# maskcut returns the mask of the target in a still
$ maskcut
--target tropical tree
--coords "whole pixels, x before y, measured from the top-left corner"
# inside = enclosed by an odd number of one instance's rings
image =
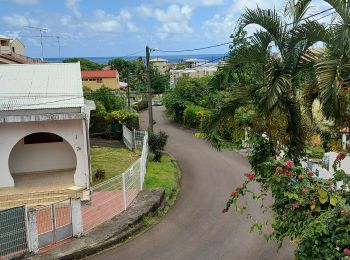
[[[258,113],[267,117],[275,111],[283,114],[287,120],[287,133],[290,138],[288,149],[289,156],[296,161],[304,150],[304,137],[301,119],[302,115],[300,94],[305,84],[315,85],[315,77],[304,75],[313,75],[313,69],[314,61],[307,58],[313,53],[312,47],[315,43],[324,39],[326,32],[324,26],[316,21],[307,19],[306,15],[310,5],[311,0],[300,0],[296,2],[291,0],[286,5],[284,13],[280,15],[276,10],[272,9],[265,10],[258,7],[254,10],[249,9],[241,16],[238,31],[239,33],[249,25],[255,24],[261,27],[248,40],[248,46],[232,50],[225,71],[236,70],[244,65],[254,70],[254,78],[250,77],[249,80],[239,80],[233,87],[232,96],[225,100],[213,117],[208,132],[213,133],[220,120],[228,115],[232,115],[238,107],[248,104],[254,104]]]
[[[350,77],[350,5],[349,1],[337,0],[324,0],[333,7],[336,14],[331,23],[324,38],[327,47],[322,51],[321,56],[319,55],[312,57],[313,61],[316,63],[315,68],[317,82],[317,86],[308,86],[305,90],[304,95],[309,108],[315,99],[319,99],[324,116],[328,119],[334,120],[338,125],[343,126],[345,121],[349,126],[350,118],[350,110],[349,112],[350,103],[349,91]]]

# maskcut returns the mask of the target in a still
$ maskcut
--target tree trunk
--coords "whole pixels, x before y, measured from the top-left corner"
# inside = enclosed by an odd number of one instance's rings
[[[288,154],[290,158],[294,161],[294,163],[298,164],[302,154],[304,153],[305,144],[304,135],[302,130],[301,119],[301,112],[300,108],[298,104],[294,102],[289,102],[287,106],[288,106],[289,117],[288,122],[288,128],[287,130],[290,137],[289,149]]]

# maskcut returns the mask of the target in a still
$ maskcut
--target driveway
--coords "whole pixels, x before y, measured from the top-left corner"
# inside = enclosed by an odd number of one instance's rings
[[[164,107],[154,107],[155,130],[164,130],[169,134],[168,144],[166,148],[178,161],[183,173],[181,186],[182,190],[175,205],[160,223],[133,240],[127,243],[93,257],[93,259],[128,259],[132,260],[145,259],[149,260],[168,259],[190,260],[219,259],[294,259],[292,247],[287,244],[277,254],[277,246],[272,242],[267,242],[263,237],[249,232],[250,222],[245,216],[233,211],[223,214],[221,212],[231,191],[244,182],[243,174],[249,170],[249,165],[246,159],[237,153],[229,151],[219,152],[209,146],[204,140],[194,137],[193,131],[181,127],[164,118]],[[249,200],[250,212],[259,219],[267,218],[261,214],[259,205]],[[142,113],[142,124],[148,122],[147,113]]]

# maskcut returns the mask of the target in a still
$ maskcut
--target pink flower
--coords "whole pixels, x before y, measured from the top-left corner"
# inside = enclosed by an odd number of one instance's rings
[[[307,175],[310,177],[311,177],[315,174],[311,171],[308,171]]]
[[[296,209],[300,208],[299,207],[298,203],[294,203],[296,204],[293,204],[293,208]]]
[[[308,192],[309,191],[305,188],[304,187],[301,191],[303,194],[304,192],[304,194]]]
[[[232,192],[231,195],[231,197],[236,197],[237,196],[237,192]]]
[[[251,172],[246,173],[245,175],[249,180],[253,180],[255,177],[255,175]]]
[[[346,155],[343,153],[339,153],[336,158],[337,160],[341,160],[345,159]]]
[[[293,161],[289,160],[285,162],[285,166],[289,167],[289,168],[293,167],[294,164]]]
[[[304,177],[301,175],[299,175],[298,178],[299,180],[303,180]]]
[[[293,172],[290,170],[286,171],[285,174],[286,176],[291,178],[293,176]]]
[[[347,255],[349,255],[350,253],[350,249],[348,248],[344,248],[343,253]]]

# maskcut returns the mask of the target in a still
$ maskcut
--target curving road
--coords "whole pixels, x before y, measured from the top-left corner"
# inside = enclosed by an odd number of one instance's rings
[[[164,107],[154,107],[154,118],[157,123],[155,129],[166,131],[169,136],[167,149],[178,161],[183,172],[183,176],[181,184],[182,190],[175,205],[160,223],[145,233],[126,244],[119,246],[91,258],[98,260],[114,259],[151,260],[166,259],[172,260],[237,259],[294,259],[291,246],[283,247],[277,254],[277,246],[271,242],[267,243],[265,239],[255,233],[249,233],[249,223],[245,216],[232,211],[222,215],[221,210],[225,204],[227,198],[233,188],[241,184],[244,180],[243,173],[248,171],[249,167],[247,160],[237,153],[228,151],[219,152],[210,147],[205,141],[194,137],[193,132],[168,121],[163,115]],[[249,201],[250,206],[250,212],[259,218],[267,218],[260,213],[260,207]],[[144,112],[142,119],[143,123],[148,122]]]

